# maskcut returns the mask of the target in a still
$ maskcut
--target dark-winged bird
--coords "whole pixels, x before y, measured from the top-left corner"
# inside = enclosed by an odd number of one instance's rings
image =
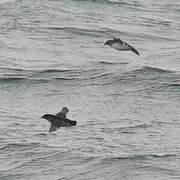
[[[48,114],[46,114],[41,117],[41,118],[45,119],[50,122],[51,126],[50,127],[49,132],[55,131],[61,127],[75,126],[77,123],[78,122],[74,121],[64,118],[60,117],[56,115]]]
[[[108,45],[113,48],[120,51],[129,51],[129,50],[140,56],[139,52],[133,47],[127,43],[118,38],[114,38],[111,40],[105,41],[107,42],[103,45]]]

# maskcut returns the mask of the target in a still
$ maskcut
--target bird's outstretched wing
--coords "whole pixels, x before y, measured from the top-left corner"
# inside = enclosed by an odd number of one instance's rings
[[[60,127],[54,126],[56,125],[51,124],[49,131],[50,132],[55,131]]]
[[[125,45],[129,47],[131,51],[140,56],[139,52],[133,47],[127,43],[125,42],[123,42]]]
[[[120,43],[124,43],[123,42],[120,38],[113,38],[113,42],[115,42],[116,44],[116,42]]]

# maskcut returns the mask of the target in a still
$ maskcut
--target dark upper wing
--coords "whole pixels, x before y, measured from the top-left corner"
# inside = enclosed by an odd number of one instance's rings
[[[50,122],[50,123],[54,123],[58,121],[59,121],[59,117],[51,114],[46,114],[41,118],[43,118]]]
[[[64,118],[54,115],[50,114],[46,114],[46,115],[41,118],[43,118],[49,121],[51,124],[52,125],[58,128],[62,126],[67,126],[76,125],[77,123],[78,122],[74,121]]]
[[[113,38],[113,42],[116,43],[116,42],[120,43],[124,43],[123,42],[121,39],[117,38]]]
[[[125,42],[124,41],[125,45],[129,46],[130,50],[134,52],[136,54],[140,56],[139,52],[133,47],[127,43]]]
[[[135,49],[136,48],[131,47],[131,51],[132,51],[136,54],[140,56],[139,52]]]
[[[62,122],[61,126],[70,126],[78,124],[76,123],[78,122],[67,119],[61,118],[61,124]]]

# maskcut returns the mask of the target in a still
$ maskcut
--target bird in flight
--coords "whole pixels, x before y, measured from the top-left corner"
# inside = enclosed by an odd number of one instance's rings
[[[129,50],[140,56],[139,52],[133,47],[127,43],[118,38],[113,38],[113,39],[106,41],[104,45],[107,45],[117,50],[122,51],[129,51]]]

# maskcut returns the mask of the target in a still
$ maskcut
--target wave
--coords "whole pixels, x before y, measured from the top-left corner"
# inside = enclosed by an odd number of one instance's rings
[[[143,39],[145,39],[157,41],[161,40],[164,41],[169,41],[176,42],[179,40],[172,38],[166,37],[164,36],[147,33],[130,32],[122,31],[110,28],[91,29],[88,29],[76,27],[71,26],[65,27],[59,27],[53,26],[51,27],[45,27],[44,29],[50,30],[61,31],[65,32],[66,33],[78,35],[87,37],[102,38],[113,38],[118,36],[125,37],[133,37],[130,39],[134,39],[134,36],[140,37]],[[140,21],[141,25],[143,25],[142,21],[141,23]],[[154,26],[153,24],[150,25]]]
[[[50,27],[44,27],[44,29],[55,31],[62,31],[66,33],[78,35],[87,37],[100,38],[105,38],[110,37],[108,38],[113,38],[120,35],[123,36],[129,36],[129,32],[123,31],[118,30],[110,28],[91,29],[76,27],[71,26],[63,27],[54,26]],[[132,33],[132,37],[134,36]]]
[[[69,69],[53,69],[33,70],[13,69],[9,69],[1,68],[0,70],[1,74],[0,79],[0,83],[15,83],[19,82],[46,83],[53,81],[68,81],[69,83],[73,83],[77,82],[78,83],[83,81],[87,81],[87,83],[91,83],[91,80],[97,80],[97,84],[98,83],[105,85],[110,85],[120,83],[128,83],[133,85],[136,82],[140,82],[140,81],[145,83],[151,81],[151,87],[154,87],[154,82],[158,81],[159,82],[163,80],[164,85],[161,82],[161,86],[166,87],[166,86],[173,87],[179,87],[179,83],[171,83],[175,81],[176,76],[174,71],[167,70],[159,68],[148,66],[144,66],[139,68],[131,69],[133,68],[128,68],[124,70],[122,66],[129,63],[123,62],[112,62],[100,61],[97,63],[93,63],[93,65],[85,68]],[[114,70],[113,66],[116,66],[119,65],[120,70]],[[166,78],[168,75],[168,79]]]
[[[125,127],[125,129],[138,129],[136,128],[140,129],[138,128],[142,129],[141,128],[145,129],[143,128],[148,128],[152,126],[152,124],[141,124],[137,125],[128,127]]]
[[[174,154],[151,154],[149,155],[138,155],[128,156],[114,157],[102,159],[102,161],[112,161],[127,160],[147,160],[151,159],[164,158],[169,158],[177,156]]]
[[[21,72],[24,71],[28,71],[24,69],[14,68],[4,67],[0,67],[0,70],[15,71],[19,71]]]
[[[176,83],[171,83],[173,84],[169,84],[166,86],[172,87],[176,87],[180,88],[180,84]]]
[[[69,69],[68,71],[68,69],[66,70],[52,69],[47,69],[39,71],[41,73],[50,73],[63,72],[70,72],[73,71]]]
[[[120,5],[131,6],[137,7],[142,6],[139,2],[133,1],[124,1],[120,0],[122,1],[112,0],[106,0],[107,3],[110,4]]]
[[[168,70],[167,70],[159,68],[148,66],[144,66],[141,68],[139,68],[132,71],[132,72],[137,73],[144,73],[148,72],[157,73],[163,74],[164,73],[171,73],[174,71]]]
[[[40,82],[38,83],[45,82],[49,82],[53,80],[58,81],[70,81],[89,80],[99,78],[110,75],[112,73],[108,72],[105,72],[107,71],[102,68],[96,67],[88,67],[88,70],[87,68],[67,69],[53,69],[33,70],[16,69],[4,68],[0,68],[0,72],[1,74],[0,79],[0,83],[10,83],[15,82],[13,83],[19,82],[23,82],[27,81],[34,82]],[[98,64],[94,65],[96,66]]]
[[[75,27],[70,27],[72,26],[66,27],[57,27],[53,26],[55,27],[46,27],[45,29],[62,31],[68,33],[74,34],[82,36],[85,35],[87,38],[87,36],[98,37],[103,37],[108,33],[104,30],[103,29],[99,30],[90,29],[86,29]]]
[[[21,81],[26,79],[27,78],[19,77],[6,77],[8,78],[4,77],[1,77],[0,79],[0,83],[6,82],[10,82],[14,81],[12,82],[17,81]]]
[[[174,71],[168,70],[163,69],[149,66],[145,66],[141,67],[133,69],[127,69],[127,70],[123,72],[120,72],[119,77],[117,74],[116,76],[113,80],[106,83],[106,85],[111,84],[111,85],[115,83],[115,84],[120,83],[129,83],[129,85],[136,83],[141,82],[141,84],[144,83],[150,82],[150,84],[148,86],[152,87],[159,82],[161,82],[159,85],[162,85],[162,83],[161,81],[163,80],[163,82],[169,83],[168,81],[175,78],[176,76]],[[168,79],[166,78],[168,75]],[[164,84],[163,85],[164,87]]]
[[[30,144],[24,143],[9,143],[11,144],[4,145],[0,147],[0,151],[3,152],[1,151],[10,152],[21,149],[21,150],[24,149],[22,150],[33,148],[35,148],[41,145],[38,143],[28,143]]]
[[[100,74],[96,76],[80,77],[55,77],[39,78],[35,78],[37,77],[31,78],[28,77],[26,78],[11,77],[5,78],[0,78],[0,83],[19,83],[23,82],[22,83],[26,82],[37,83],[47,83],[53,81],[69,81],[69,82],[73,81],[77,81],[77,82],[85,80],[84,81],[88,80],[97,79],[98,79],[102,77],[105,77],[111,75],[108,73],[106,74]]]
[[[115,5],[126,5],[137,6],[141,6],[141,4],[137,2],[133,1],[129,2],[131,1],[126,2],[128,1],[118,0],[120,1],[116,0],[88,0],[88,2],[97,3],[105,3]],[[75,1],[82,2],[86,2],[83,0],[77,0]]]
[[[110,62],[104,61],[100,61],[99,64],[106,65],[115,65],[120,64],[125,65],[130,63],[127,62]]]
[[[19,77],[0,77],[0,83],[4,84],[5,83],[22,83],[26,82],[31,83],[29,82],[34,83],[47,83],[51,80],[50,79],[40,78],[33,78],[23,77],[25,78]]]
[[[162,85],[162,89],[168,91],[173,92],[171,91],[179,93],[180,88],[180,84],[176,83],[166,83],[163,87]],[[175,93],[174,95],[176,95]]]
[[[111,132],[118,131],[122,133],[134,133],[136,132],[132,130],[140,129],[144,129],[148,128],[152,126],[152,124],[140,124],[138,125],[123,127],[116,127],[118,128],[111,127],[113,128],[110,127],[103,130],[106,131]]]
[[[40,70],[30,69],[26,69],[14,68],[4,67],[0,67],[0,70],[10,71],[17,72],[40,72],[44,73],[48,72],[52,73],[50,72],[68,72],[73,70],[70,69],[44,69]]]
[[[159,121],[155,121],[157,122],[153,122],[153,124],[157,124],[161,125],[161,124],[174,125],[180,125],[180,122],[167,122]]]

